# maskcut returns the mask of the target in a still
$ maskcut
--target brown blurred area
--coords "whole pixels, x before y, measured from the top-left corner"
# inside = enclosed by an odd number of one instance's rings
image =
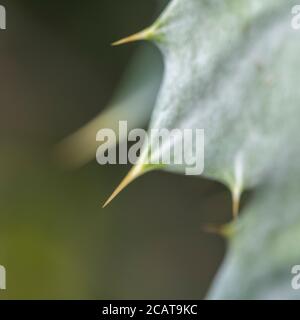
[[[157,14],[157,2],[151,0],[107,1],[64,1],[17,0],[0,2],[7,9],[7,30],[0,32],[0,134],[0,264],[7,268],[7,291],[0,291],[0,299],[192,299],[203,298],[223,258],[225,242],[218,236],[202,232],[205,224],[222,224],[231,220],[230,195],[223,186],[207,180],[156,172],[145,175],[130,186],[105,210],[101,209],[101,205],[129,168],[125,166],[100,166],[94,161],[79,170],[64,170],[53,160],[52,151],[55,144],[94,117],[107,105],[133,54],[138,47],[151,44],[134,44],[117,48],[110,47],[110,43],[145,27],[151,23]]]

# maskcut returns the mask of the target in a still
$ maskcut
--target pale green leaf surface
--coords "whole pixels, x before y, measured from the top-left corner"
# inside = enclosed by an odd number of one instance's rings
[[[234,230],[234,235],[230,240],[229,252],[222,267],[217,276],[208,296],[209,299],[300,299],[300,292],[292,288],[291,281],[294,276],[291,272],[293,265],[300,265],[300,253],[299,249],[300,235],[299,197],[300,191],[300,164],[294,160],[299,158],[299,152],[281,154],[281,159],[277,163],[277,169],[269,180],[256,190],[252,200],[238,222],[230,227]]]
[[[299,293],[291,288],[291,266],[300,263],[299,241],[300,221],[298,198],[300,190],[299,144],[296,140],[300,115],[299,65],[300,61],[300,34],[291,29],[291,11],[294,1],[286,0],[247,1],[233,0],[173,0],[161,16],[143,35],[157,44],[164,56],[165,74],[149,128],[184,129],[205,129],[205,165],[204,176],[225,183],[237,198],[244,189],[257,188],[241,219],[229,227],[232,235],[226,260],[211,289],[209,299],[224,299],[299,298]],[[109,201],[128,183],[150,167],[143,165],[151,154],[158,153],[156,145],[147,144],[141,161]],[[184,174],[185,166],[167,165],[163,169]],[[194,151],[195,145],[191,142],[190,148]]]
[[[282,5],[287,1],[221,1],[177,0],[172,2],[157,23],[158,45],[164,54],[165,66],[165,77],[149,128],[184,128],[205,129],[205,175],[223,182],[233,190],[238,183],[241,189],[256,185],[270,168],[271,161],[280,149],[287,127],[281,126],[295,107],[294,100],[298,93],[285,86],[287,70],[284,70],[286,57],[282,58],[282,54],[287,54],[285,47],[288,38],[294,38],[289,41],[297,41],[297,37],[290,28],[289,5]],[[183,172],[184,168],[177,165],[164,167],[168,170]],[[278,91],[284,86],[285,90],[284,94]],[[150,146],[151,152],[155,152],[155,146]],[[287,109],[283,114],[282,105]],[[277,61],[283,59],[282,65]]]

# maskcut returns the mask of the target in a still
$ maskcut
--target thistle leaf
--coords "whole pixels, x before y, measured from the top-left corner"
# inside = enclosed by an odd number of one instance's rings
[[[300,292],[292,288],[291,281],[293,277],[291,270],[294,265],[299,265],[300,257],[299,251],[300,219],[299,213],[300,173],[300,165],[293,160],[299,159],[300,153],[295,151],[287,154],[281,154],[277,164],[280,169],[275,171],[273,176],[260,187],[256,191],[253,199],[249,204],[239,222],[234,223],[231,227],[235,229],[235,236],[230,238],[228,254],[210,290],[208,299],[300,299]]]
[[[293,102],[296,93],[289,89],[284,96],[277,91],[284,85],[286,78],[281,75],[282,69],[276,69],[278,60],[284,49],[287,38],[296,41],[295,33],[290,29],[290,6],[294,2],[283,0],[254,1],[218,0],[210,1],[188,0],[173,0],[161,16],[150,29],[155,30],[154,41],[164,54],[165,72],[164,79],[151,121],[150,129],[205,129],[205,176],[222,182],[228,186],[233,194],[235,215],[238,209],[239,198],[243,190],[257,185],[271,169],[272,160],[280,150],[281,145],[286,138],[286,128],[281,124],[295,106]],[[184,165],[166,165],[163,170],[185,173]],[[165,148],[156,151],[156,146],[148,145],[149,154],[161,152]],[[282,115],[281,105],[285,105],[289,110]],[[196,146],[192,144],[189,149],[194,150]]]
[[[216,1],[178,0],[173,1],[157,23],[162,26],[158,31],[162,40],[158,44],[164,54],[166,70],[164,80],[151,122],[150,128],[166,128],[171,130],[175,128],[205,129],[205,176],[223,182],[231,188],[237,203],[242,190],[258,184],[270,168],[270,164],[283,145],[279,142],[286,138],[285,132],[290,128],[282,126],[283,118],[288,119],[289,113],[295,109],[294,99],[297,93],[289,89],[284,96],[278,91],[286,83],[286,78],[282,72],[286,73],[284,59],[281,64],[277,61],[282,57],[287,41],[298,41],[289,24],[289,7],[283,4],[288,1]],[[184,172],[182,166],[166,166],[165,170]],[[281,107],[283,104],[288,110],[283,115]]]
[[[173,0],[153,26],[155,33],[151,37],[163,54],[165,67],[164,78],[152,116],[149,129],[205,129],[205,163],[204,176],[227,185],[232,192],[234,216],[238,212],[240,198],[244,190],[252,188],[257,191],[245,210],[245,214],[230,226],[230,243],[228,256],[211,290],[209,298],[244,298],[297,297],[290,284],[290,266],[300,263],[300,257],[298,248],[300,224],[298,198],[300,187],[299,145],[294,138],[298,136],[300,91],[298,87],[300,82],[300,74],[298,70],[300,51],[300,35],[291,28],[291,10],[295,1],[287,0],[246,1],[230,0]],[[144,148],[148,157],[159,152],[162,157],[164,148],[158,149],[148,141]],[[159,168],[172,172],[185,173],[186,166],[169,164]],[[196,150],[195,139],[190,140],[190,150]],[[145,163],[150,159],[144,157]]]

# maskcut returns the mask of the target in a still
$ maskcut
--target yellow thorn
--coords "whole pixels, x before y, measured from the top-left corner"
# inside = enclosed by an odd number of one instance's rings
[[[235,188],[232,193],[232,207],[233,217],[235,221],[238,217],[240,207],[241,191],[239,188]]]
[[[138,177],[144,173],[142,165],[137,165],[133,167],[125,177],[114,191],[112,194],[104,204],[102,208],[105,208],[119,193],[123,190],[133,181]]]
[[[231,188],[233,206],[232,211],[234,220],[236,220],[238,216],[240,207],[240,201],[243,190],[243,159],[241,154],[238,154],[235,159],[234,169],[235,173],[234,185]]]
[[[232,233],[231,226],[228,224],[220,225],[216,225],[208,224],[203,226],[202,225],[202,230],[207,233],[219,236],[226,238],[230,238],[230,237]]]
[[[155,28],[153,26],[135,34],[120,40],[113,43],[112,42],[112,46],[116,46],[132,42],[138,41],[151,39],[153,36],[155,32]]]

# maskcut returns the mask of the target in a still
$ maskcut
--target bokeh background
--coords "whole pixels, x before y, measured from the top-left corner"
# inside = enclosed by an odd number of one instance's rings
[[[7,30],[0,32],[0,202],[0,264],[5,266],[7,271],[7,291],[0,291],[0,299],[196,299],[204,297],[224,255],[225,242],[221,237],[203,231],[205,224],[221,225],[231,220],[230,194],[222,185],[196,177],[179,176],[160,172],[151,173],[137,180],[106,209],[102,209],[101,205],[128,170],[128,166],[99,166],[94,160],[81,168],[71,170],[62,166],[53,155],[55,145],[94,117],[108,105],[132,58],[139,48],[145,46],[161,61],[160,52],[149,44],[141,43],[115,48],[110,46],[111,42],[140,30],[150,24],[159,13],[159,4],[153,0],[120,0],[58,1],[22,0],[0,2],[7,7]]]

